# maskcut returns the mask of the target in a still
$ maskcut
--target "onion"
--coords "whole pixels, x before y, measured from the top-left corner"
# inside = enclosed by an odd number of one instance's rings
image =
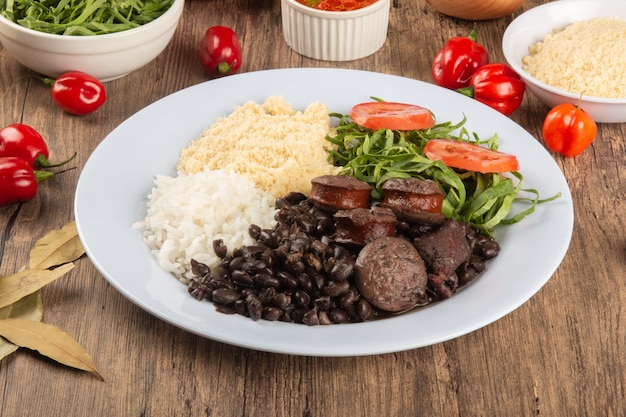
[[[442,14],[467,20],[483,20],[499,18],[511,14],[522,6],[525,0],[482,0],[478,1],[456,0],[427,0],[435,10]]]

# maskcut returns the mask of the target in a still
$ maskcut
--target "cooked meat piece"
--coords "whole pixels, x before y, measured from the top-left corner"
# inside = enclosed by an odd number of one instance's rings
[[[427,272],[423,261],[416,249],[409,241],[398,237],[382,237],[366,245],[360,252],[356,260],[355,271],[356,284],[363,297],[373,305],[383,310],[391,312],[399,312],[425,303],[425,291],[427,283]]]
[[[395,178],[387,180],[383,185],[382,189],[384,196],[382,204],[394,211],[397,217],[408,222],[432,225],[437,225],[442,223],[446,219],[441,210],[444,195],[435,182],[431,180],[423,180],[416,178]]]
[[[430,272],[437,273],[443,273],[447,275],[454,272],[462,263],[468,260],[471,254],[471,250],[469,242],[466,236],[466,229],[461,223],[454,219],[448,219],[442,225],[431,232],[415,239],[414,242],[416,248],[424,260]]]
[[[396,236],[396,229],[397,219],[393,212],[389,209],[373,205],[370,209],[358,208],[350,210],[339,210],[334,214],[335,228],[335,233],[333,240],[337,242],[363,246],[372,241],[384,236]]]
[[[333,213],[339,210],[348,210],[358,208],[367,208],[369,201],[372,189],[370,185],[353,177],[342,175],[323,175],[315,178],[311,180],[312,186],[311,192],[308,198],[316,207]]]
[[[429,284],[440,298],[447,298],[455,292],[458,282],[456,271],[459,266],[468,261],[472,253],[470,244],[467,238],[467,230],[465,226],[454,219],[448,219],[442,225],[431,232],[414,240],[414,245],[426,264],[429,274]]]

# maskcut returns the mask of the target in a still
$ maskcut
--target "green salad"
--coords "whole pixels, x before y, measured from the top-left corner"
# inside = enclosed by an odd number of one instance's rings
[[[124,0],[120,1],[110,0],[45,0],[41,1],[29,0],[0,0],[0,13],[8,19],[24,27],[38,31],[54,34],[73,36],[87,36],[119,32],[137,27],[150,22],[162,15],[171,7],[173,0]]]
[[[448,122],[436,124],[428,129],[405,131],[383,129],[373,130],[358,125],[347,115],[332,113],[331,117],[338,119],[338,126],[326,138],[337,147],[329,155],[330,162],[342,168],[340,173],[355,177],[373,186],[372,195],[373,199],[382,199],[382,185],[387,179],[414,177],[436,181],[444,195],[442,210],[444,216],[466,222],[473,227],[490,234],[497,225],[515,223],[534,212],[537,204],[558,198],[560,193],[542,201],[536,189],[523,189],[523,175],[519,172],[511,172],[507,174],[478,172],[451,168],[439,160],[431,160],[424,155],[424,146],[433,139],[448,139],[480,145],[492,150],[497,150],[499,145],[498,135],[482,140],[465,128],[466,118],[457,123]],[[526,204],[520,212],[512,213],[513,202]]]

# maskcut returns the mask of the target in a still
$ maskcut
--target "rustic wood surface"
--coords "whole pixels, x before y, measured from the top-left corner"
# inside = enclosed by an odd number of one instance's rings
[[[92,374],[67,368],[24,348],[0,361],[0,417],[33,416],[274,416],[279,417],[412,416],[624,416],[626,389],[626,269],[625,150],[626,124],[603,124],[592,147],[574,160],[554,156],[569,182],[574,200],[575,226],[569,251],[555,274],[538,293],[518,309],[494,323],[462,337],[425,348],[391,354],[362,357],[330,358],[304,357],[266,353],[230,346],[187,333],[154,317],[132,304],[104,280],[87,258],[80,259],[71,274],[43,288],[44,320],[65,330],[89,351],[106,379],[103,383]],[[43,234],[72,220],[74,192],[82,165],[104,137],[133,113],[170,93],[207,80],[195,58],[194,47],[207,27],[219,24],[230,26],[240,35],[244,52],[242,72],[291,67],[329,67],[373,70],[431,82],[430,61],[448,37],[468,34],[474,23],[438,15],[425,0],[392,0],[388,39],[382,49],[370,57],[346,63],[321,62],[305,58],[291,51],[283,40],[279,0],[187,0],[184,15],[171,44],[155,61],[126,77],[107,83],[109,101],[98,111],[82,118],[62,114],[50,101],[48,90],[0,47],[0,126],[18,122],[34,126],[46,137],[56,157],[78,152],[76,169],[49,181],[31,203],[0,207],[0,276],[10,275],[25,265],[31,245]],[[500,41],[507,25],[517,14],[542,2],[529,0],[515,15],[479,23],[480,38],[489,50],[493,61],[503,61]],[[529,94],[512,117],[540,141],[540,124],[548,109]]]

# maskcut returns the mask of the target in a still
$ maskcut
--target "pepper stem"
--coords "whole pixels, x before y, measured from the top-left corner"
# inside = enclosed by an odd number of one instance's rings
[[[34,170],[33,172],[35,179],[37,183],[40,183],[48,179],[53,176],[76,168],[74,167],[60,171],[56,172],[47,171],[43,170]]]
[[[464,87],[454,90],[457,91],[459,93],[471,98],[474,98],[474,88],[471,86],[467,86],[469,87]]]
[[[468,36],[468,38],[475,42],[477,41],[477,26],[475,22],[472,30]]]
[[[75,152],[71,157],[61,162],[53,164],[49,162],[49,161],[44,155],[40,155],[36,158],[35,163],[35,167],[42,168],[60,167],[61,166],[66,164],[72,160],[76,157],[77,153]]]
[[[237,62],[236,58],[232,63],[229,63],[225,61],[218,64],[217,69],[220,74],[228,74],[237,63]]]

